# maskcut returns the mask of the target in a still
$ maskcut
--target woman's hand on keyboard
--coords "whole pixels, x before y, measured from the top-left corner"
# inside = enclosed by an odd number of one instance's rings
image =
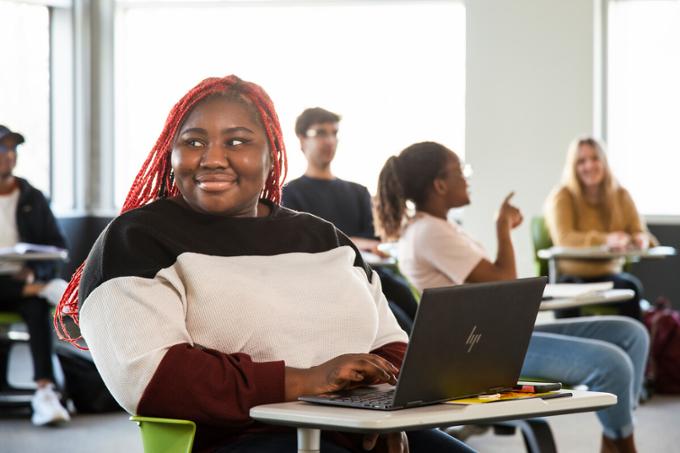
[[[368,385],[375,385],[385,383],[396,384],[396,376],[398,369],[387,360],[375,354],[344,354],[314,367],[307,369],[299,369],[286,367],[285,374],[286,401],[292,401],[303,395],[309,395],[335,392]]]

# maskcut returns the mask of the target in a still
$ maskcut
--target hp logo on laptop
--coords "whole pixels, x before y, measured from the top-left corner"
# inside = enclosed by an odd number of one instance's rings
[[[470,346],[468,347],[467,353],[471,352],[472,348],[481,340],[482,334],[479,334],[475,333],[477,326],[475,325],[469,335],[465,343],[465,344]]]

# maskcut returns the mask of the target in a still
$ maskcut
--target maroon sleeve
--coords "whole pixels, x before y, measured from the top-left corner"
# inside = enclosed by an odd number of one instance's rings
[[[382,346],[370,352],[373,354],[379,355],[389,361],[395,366],[400,369],[405,355],[407,344],[402,342],[393,342]]]
[[[210,349],[203,349],[184,344],[177,344],[169,349],[163,358],[141,397],[137,410],[138,415],[187,419],[208,425],[241,426],[252,421],[249,416],[249,409],[257,405],[284,401],[285,393],[285,365],[283,361],[255,363],[248,355],[240,353],[226,354]]]

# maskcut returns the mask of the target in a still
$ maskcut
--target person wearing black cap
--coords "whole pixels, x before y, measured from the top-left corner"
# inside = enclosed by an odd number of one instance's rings
[[[19,312],[27,325],[30,336],[29,344],[34,366],[34,379],[38,387],[32,402],[33,413],[32,421],[36,426],[64,422],[70,419],[68,412],[61,404],[55,389],[52,361],[52,327],[50,319],[50,302],[58,301],[65,288],[65,281],[56,278],[56,264],[48,262],[0,263],[0,310],[10,310]],[[17,147],[26,141],[21,135],[0,124],[0,248],[11,247],[20,242],[49,245],[65,248],[65,240],[44,195],[24,179],[14,176],[13,172],[17,161]]]

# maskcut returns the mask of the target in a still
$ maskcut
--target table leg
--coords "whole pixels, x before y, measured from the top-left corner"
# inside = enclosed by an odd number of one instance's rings
[[[297,433],[298,453],[320,453],[320,429],[304,428],[298,428]]]
[[[557,266],[556,259],[553,257],[548,260],[549,272],[549,283],[553,284],[558,282],[557,281]]]

